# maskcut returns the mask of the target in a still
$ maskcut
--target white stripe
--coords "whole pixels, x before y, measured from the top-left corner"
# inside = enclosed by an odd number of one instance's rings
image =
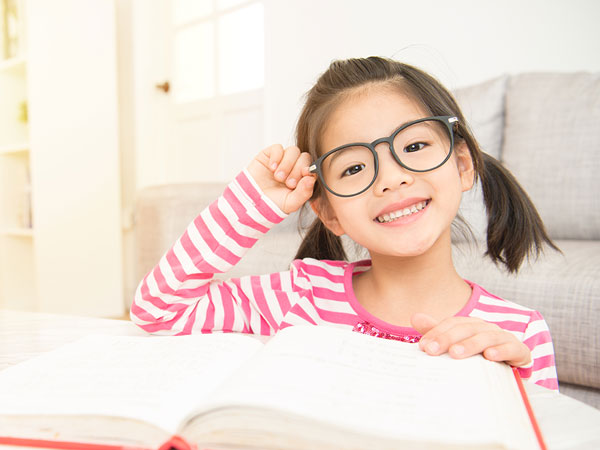
[[[264,235],[261,231],[241,223],[237,215],[232,207],[227,200],[223,196],[219,200],[218,207],[221,212],[226,216],[229,225],[237,231],[240,235],[254,239],[258,239]]]
[[[486,296],[485,294],[482,294],[479,299],[479,303],[480,302],[487,305],[508,308],[514,309],[518,310],[523,311],[524,314],[532,312],[533,310],[509,301],[504,300]]]
[[[554,365],[533,372],[529,380],[531,382],[537,382],[542,380],[551,379],[556,379],[556,369]]]
[[[313,288],[315,287],[328,289],[334,292],[339,293],[345,293],[345,288],[343,282],[333,281],[323,276],[317,275],[308,275],[310,278],[310,282]]]
[[[497,323],[497,322],[510,321],[521,323],[525,325],[530,319],[530,316],[523,315],[499,312],[491,312],[483,311],[479,309],[475,308],[469,315],[473,317],[477,317],[482,319],[488,322]],[[523,330],[526,330],[524,325]]]
[[[221,272],[225,272],[233,266],[214,253],[213,253],[201,236],[194,224],[191,224],[188,228],[188,234],[193,246],[198,250],[203,260]]]
[[[259,334],[261,330],[261,317],[258,311],[256,306],[256,302],[252,290],[251,281],[251,277],[241,277],[240,280],[240,284],[241,290],[250,301],[250,315],[249,320],[250,326],[252,330],[255,334]]]
[[[218,242],[220,246],[224,247],[232,253],[241,258],[247,251],[247,249],[240,247],[238,243],[225,233],[221,227],[217,222],[208,209],[206,209],[202,214],[202,218],[216,241]]]
[[[208,308],[210,303],[207,298],[203,301],[200,301],[196,309],[195,320],[192,329],[192,333],[196,332],[200,333],[206,317]]]
[[[266,203],[273,212],[283,219],[289,216],[279,208],[262,190],[255,181],[251,175],[245,167],[243,171],[251,185],[255,188],[256,191],[260,193],[262,201]]]
[[[354,313],[354,311],[348,302],[330,300],[318,297],[314,297],[315,306],[325,311],[341,313]]]
[[[542,357],[548,356],[554,354],[554,350],[552,342],[545,342],[547,343],[540,344],[535,347],[532,351],[531,353],[532,359],[536,359]]]
[[[261,214],[248,196],[238,183],[234,182],[235,183],[230,184],[230,188],[233,193],[237,199],[241,202],[247,213],[253,220],[262,225],[270,229],[274,224],[267,219]]]
[[[539,333],[549,331],[546,322],[543,320],[539,319],[532,322],[528,325],[525,335],[527,339]]]
[[[221,293],[219,287],[219,283],[214,283],[210,285],[210,294],[212,301],[214,307],[213,330],[223,330],[224,318],[224,308],[222,302]]]
[[[271,288],[270,275],[266,274],[259,277],[260,283],[261,288],[270,312],[273,318],[277,324],[281,323],[283,319],[283,313],[277,297],[273,289]]]
[[[184,248],[180,241],[177,241],[172,248],[173,253],[179,263],[181,268],[186,276],[201,273],[194,264],[191,258]],[[173,269],[169,262],[164,258],[165,267],[163,271],[163,261],[160,262],[162,272],[170,287],[175,288],[182,283],[175,277]],[[200,286],[208,281],[206,280],[194,280],[196,279],[188,280],[186,278],[185,282],[187,287],[189,282],[189,287]]]

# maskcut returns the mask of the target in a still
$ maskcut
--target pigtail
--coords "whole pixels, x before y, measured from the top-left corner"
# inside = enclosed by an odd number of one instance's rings
[[[315,218],[303,239],[294,259],[313,258],[320,260],[347,260],[347,256],[342,244],[340,237],[336,235],[326,228],[322,221],[317,218]]]
[[[502,262],[511,273],[517,272],[524,259],[533,255],[538,257],[545,243],[555,250],[560,251],[548,236],[542,221],[535,207],[529,197],[511,173],[497,160],[491,156],[482,152],[483,162],[483,170],[480,176],[488,219],[487,236],[487,249],[486,254],[495,262]]]

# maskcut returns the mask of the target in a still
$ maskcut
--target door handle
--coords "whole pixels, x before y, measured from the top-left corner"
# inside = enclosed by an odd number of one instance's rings
[[[169,81],[166,81],[160,84],[156,84],[155,87],[159,90],[163,91],[165,94],[169,92],[170,90],[170,85]]]

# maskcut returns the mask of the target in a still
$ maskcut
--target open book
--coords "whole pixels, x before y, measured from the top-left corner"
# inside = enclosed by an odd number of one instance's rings
[[[432,357],[419,350],[417,345],[387,340],[329,327],[296,326],[282,330],[265,344],[251,335],[223,334],[164,337],[90,336],[0,372],[0,443],[58,448],[116,449],[289,448],[382,449],[391,448],[539,448],[539,443],[513,370],[505,364],[490,362],[479,356],[456,361],[447,356]]]

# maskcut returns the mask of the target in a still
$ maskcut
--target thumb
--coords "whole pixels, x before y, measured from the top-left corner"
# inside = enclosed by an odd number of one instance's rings
[[[316,179],[312,176],[303,176],[292,191],[288,193],[285,199],[283,207],[283,211],[288,214],[297,210],[312,196],[314,186]]]
[[[411,323],[412,327],[416,330],[422,335],[424,335],[433,328],[439,323],[436,319],[426,314],[422,313],[415,313],[411,318]]]

